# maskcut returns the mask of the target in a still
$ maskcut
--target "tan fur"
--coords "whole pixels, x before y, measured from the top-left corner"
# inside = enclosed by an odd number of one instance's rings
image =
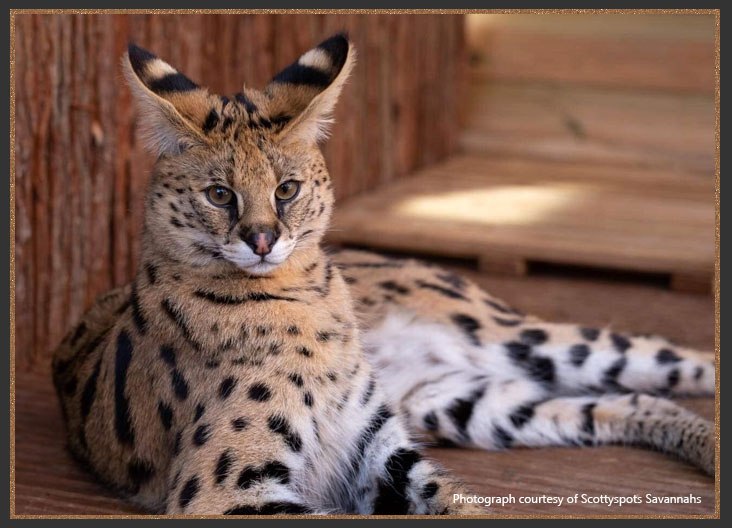
[[[161,77],[177,73],[171,67],[132,48],[135,55],[124,64],[149,134],[165,140],[155,145],[161,154],[154,168],[146,200],[140,267],[132,284],[109,294],[95,304],[54,353],[54,377],[67,425],[71,451],[101,479],[149,508],[175,513],[339,511],[343,498],[330,486],[345,486],[344,469],[358,438],[346,430],[355,415],[365,427],[378,399],[358,413],[358,402],[373,376],[370,365],[363,359],[350,295],[339,271],[318,246],[333,207],[332,184],[312,131],[330,112],[352,63],[352,54],[323,92],[274,83],[266,95],[247,88],[242,95],[258,109],[246,109],[243,98],[226,101],[198,88],[177,93],[152,90]],[[221,255],[250,226],[275,226],[281,230],[280,240],[293,246],[285,261],[268,273],[252,274]],[[462,488],[430,465],[418,462],[416,467],[441,491],[418,507],[437,513],[481,511],[474,506],[451,505],[451,494]],[[224,185],[236,195],[236,217],[206,201],[205,190],[212,185]],[[279,210],[273,192],[283,180],[300,180],[300,197]],[[287,126],[267,125],[272,108],[289,113]],[[392,418],[393,440],[411,449],[397,418]],[[269,463],[288,466],[288,479],[277,477]],[[383,470],[379,465],[362,479],[376,483]],[[135,72],[133,61],[150,60]],[[240,483],[248,473],[256,475],[251,482]],[[321,55],[315,66],[325,65]]]
[[[711,354],[677,347],[661,339],[620,335],[610,330],[549,323],[524,315],[465,280],[433,266],[352,250],[329,255],[319,246],[333,209],[333,185],[318,145],[355,58],[345,36],[326,41],[276,76],[263,93],[248,87],[232,98],[212,95],[149,53],[131,46],[124,66],[151,148],[159,154],[146,195],[140,266],[132,283],[100,298],[54,352],[53,371],[73,454],[102,480],[150,509],[175,513],[483,513],[480,505],[453,503],[453,494],[467,493],[463,486],[421,456],[410,436],[493,450],[518,445],[592,445],[625,441],[669,451],[711,472],[714,459],[713,425],[660,397],[597,393],[626,391],[707,394],[713,389],[714,368]],[[290,201],[277,201],[276,190],[283,182],[299,182],[299,193]],[[210,201],[208,191],[223,186],[235,198],[227,207]],[[273,236],[268,253],[255,254],[250,234]]]

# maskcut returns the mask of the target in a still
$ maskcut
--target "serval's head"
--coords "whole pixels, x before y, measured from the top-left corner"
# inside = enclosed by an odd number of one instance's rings
[[[327,227],[333,204],[332,185],[317,143],[327,135],[333,109],[354,62],[355,53],[346,36],[336,35],[319,44],[275,76],[263,91],[245,87],[232,97],[213,95],[149,52],[131,44],[124,59],[124,69],[136,102],[145,142],[158,156],[147,197],[145,216],[146,241],[170,258],[195,266],[235,266],[251,274],[268,273],[302,250],[317,244]]]

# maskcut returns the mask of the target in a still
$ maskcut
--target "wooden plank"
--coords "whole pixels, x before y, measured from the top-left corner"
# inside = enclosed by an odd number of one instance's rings
[[[671,275],[671,288],[677,291],[684,292],[708,294],[712,292],[713,284],[713,277],[708,274],[698,273],[675,273]]]
[[[714,15],[692,15],[684,17],[671,15],[471,15],[468,20],[468,32],[474,73],[480,79],[558,83],[569,83],[629,89],[650,89],[697,93],[712,95],[714,91]]]
[[[710,96],[683,96],[652,93],[602,90],[567,86],[525,85],[479,82],[470,84],[467,104],[466,127],[461,139],[461,146],[466,152],[496,155],[518,156],[556,161],[571,161],[612,165],[676,168],[697,172],[711,178],[715,168],[714,99]]]
[[[473,156],[458,156],[441,165],[420,171],[412,178],[395,182],[341,204],[336,213],[330,240],[336,243],[362,245],[437,255],[479,258],[488,265],[492,254],[501,255],[495,262],[510,262],[516,271],[522,271],[520,261],[535,261],[663,273],[681,273],[711,277],[714,259],[714,216],[713,193],[707,180],[680,173],[670,177],[663,171],[627,169],[621,173],[613,168],[509,159],[492,159]]]

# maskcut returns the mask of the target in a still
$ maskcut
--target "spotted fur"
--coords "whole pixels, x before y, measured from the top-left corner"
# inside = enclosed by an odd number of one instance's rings
[[[432,514],[481,512],[479,507],[453,504],[452,495],[466,490],[420,454],[405,425],[376,382],[377,376],[361,351],[360,334],[348,290],[340,271],[319,246],[333,207],[333,186],[317,144],[326,132],[331,111],[355,58],[346,36],[339,35],[325,41],[278,74],[263,92],[248,88],[231,97],[213,95],[147,51],[131,46],[122,64],[140,111],[140,120],[148,145],[158,154],[146,198],[140,268],[132,283],[101,298],[56,350],[53,368],[73,454],[104,482],[152,510],[171,513],[276,514],[285,513]],[[300,189],[291,201],[277,200],[275,190],[284,181],[297,181]],[[226,207],[217,206],[208,191],[223,186],[234,197]],[[269,252],[259,253],[264,234]]]
[[[657,336],[629,336],[610,329],[551,323],[523,314],[469,281],[418,261],[393,259],[366,252],[348,250],[335,253],[333,259],[344,275],[356,301],[357,316],[364,330],[364,348],[392,405],[406,417],[410,429],[427,441],[496,450],[516,446],[629,444],[654,448],[685,459],[711,474],[714,470],[714,425],[670,401],[669,396],[713,396],[715,375],[714,354],[681,347]],[[396,297],[388,294],[378,287],[386,282],[411,293]]]
[[[319,247],[333,207],[333,187],[317,143],[326,133],[330,115],[355,57],[347,38],[339,35],[323,42],[277,75],[263,92],[246,87],[233,97],[215,96],[148,52],[131,45],[123,63],[148,144],[158,155],[146,196],[140,267],[132,283],[101,297],[55,350],[53,371],[72,451],[99,479],[151,510],[173,513],[274,514],[291,513],[421,514],[482,513],[481,507],[451,501],[466,489],[422,455],[413,438],[493,449],[522,445],[591,445],[613,442],[639,443],[677,454],[711,472],[713,465],[713,426],[667,400],[637,392],[708,394],[714,389],[712,357],[653,338],[628,337],[608,330],[549,324],[515,310],[463,278],[424,264],[350,251],[329,255]],[[299,193],[288,202],[276,199],[276,188],[285,181],[299,182]],[[211,187],[226,187],[234,198],[226,207],[217,206],[207,194]]]

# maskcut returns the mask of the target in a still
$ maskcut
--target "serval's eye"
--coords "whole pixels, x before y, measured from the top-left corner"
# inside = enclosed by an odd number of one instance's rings
[[[276,200],[283,201],[288,201],[294,199],[298,195],[300,188],[300,183],[292,180],[283,183],[278,186],[275,192]]]
[[[212,204],[218,207],[225,207],[231,205],[234,195],[229,189],[221,186],[212,186],[207,188],[205,192],[208,199]]]

